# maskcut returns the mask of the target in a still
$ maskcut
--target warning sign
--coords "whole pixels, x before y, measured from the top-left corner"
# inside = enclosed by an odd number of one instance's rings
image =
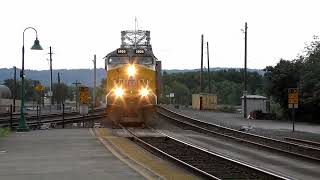
[[[298,93],[298,88],[289,88],[288,91],[288,107],[291,108],[298,108],[298,103],[299,95],[298,97],[299,91]]]
[[[80,97],[79,96],[80,100],[80,104],[88,104],[89,90],[89,88],[87,87],[79,87]]]
[[[44,91],[45,87],[43,85],[39,84],[37,86],[36,84],[35,90],[39,92]]]

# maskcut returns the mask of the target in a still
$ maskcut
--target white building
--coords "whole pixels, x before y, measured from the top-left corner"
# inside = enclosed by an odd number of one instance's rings
[[[267,105],[268,101],[268,99],[266,97],[258,95],[248,95],[246,96],[247,102],[247,115],[248,115],[252,112],[257,110],[261,110],[263,113],[267,113],[269,109]],[[241,97],[242,103],[242,114],[244,114],[244,100],[243,96]]]

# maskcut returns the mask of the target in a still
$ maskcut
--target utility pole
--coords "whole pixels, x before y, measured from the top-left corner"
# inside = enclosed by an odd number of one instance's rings
[[[211,93],[211,85],[210,70],[209,55],[209,44],[207,41],[207,56],[208,70],[208,81],[209,81],[208,85],[209,93]]]
[[[15,106],[16,102],[16,88],[17,90],[16,85],[16,66],[13,66],[14,70],[14,81],[13,96],[13,112],[15,112],[15,110],[16,104]]]
[[[203,91],[203,84],[202,86],[203,80],[203,76],[202,78],[203,70],[203,35],[201,35],[201,64],[200,79],[200,93],[204,92]]]
[[[96,101],[96,55],[94,55],[93,64],[94,62],[94,82],[93,93],[93,97],[92,95],[93,99],[93,107],[96,107],[97,106]]]
[[[77,79],[76,81],[71,84],[74,84],[76,87],[76,109],[78,112],[78,101],[79,97],[78,92],[78,85],[82,84],[80,82],[79,83]]]
[[[243,94],[244,98],[244,112],[243,110],[244,114],[244,118],[247,118],[247,27],[248,29],[247,24],[247,22],[245,22],[245,46],[244,63],[244,90]]]
[[[50,90],[49,94],[50,98],[50,113],[51,111],[51,107],[54,103],[53,99],[52,84],[53,84],[52,77],[52,49],[50,45],[50,53],[49,51],[50,59]]]
[[[56,95],[57,99],[57,109],[60,110],[61,110],[61,105],[62,97],[61,99],[62,96],[60,84],[60,74],[58,71],[58,86],[56,94],[57,92],[57,97]]]

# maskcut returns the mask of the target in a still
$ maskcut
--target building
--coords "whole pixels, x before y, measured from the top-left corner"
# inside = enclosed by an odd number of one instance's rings
[[[248,116],[251,112],[255,111],[260,110],[264,113],[267,113],[269,111],[268,104],[269,102],[267,98],[263,96],[257,95],[247,95],[247,112]],[[242,95],[241,99],[242,103],[242,115],[244,112],[244,98]]]
[[[10,110],[10,105],[13,104],[12,99],[10,99],[11,97],[11,91],[8,87],[4,85],[0,85],[0,113],[9,112]]]
[[[193,109],[204,110],[216,110],[217,108],[217,95],[213,94],[203,93],[199,93],[201,94],[192,94],[192,107]]]

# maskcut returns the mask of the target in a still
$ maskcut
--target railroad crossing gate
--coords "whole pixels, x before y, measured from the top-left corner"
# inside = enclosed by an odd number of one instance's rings
[[[298,101],[299,97],[298,95],[299,93],[298,88],[289,88],[288,91],[288,108],[296,108],[294,109],[298,108]]]
[[[88,104],[89,90],[89,88],[87,87],[79,87],[80,97],[79,96],[80,102],[80,104]]]

